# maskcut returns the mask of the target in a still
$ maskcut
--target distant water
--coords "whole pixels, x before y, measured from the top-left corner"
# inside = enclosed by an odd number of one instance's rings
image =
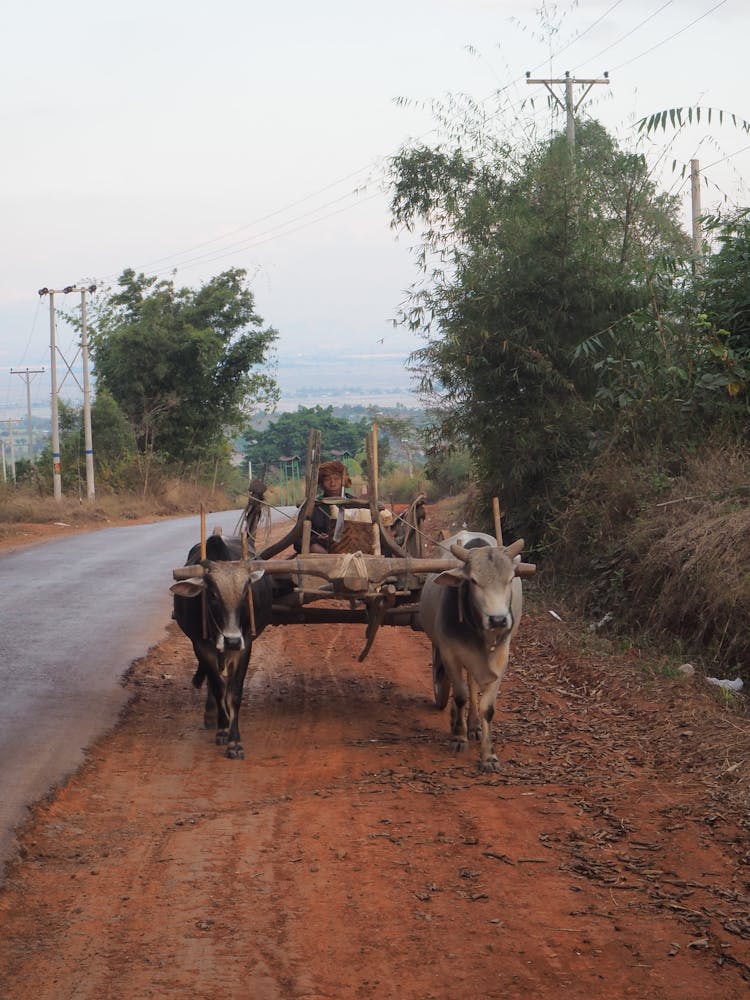
[[[356,352],[343,349],[318,353],[279,354],[275,374],[280,390],[281,398],[278,409],[287,412],[302,407],[338,405],[420,408],[420,402],[413,390],[413,376],[408,367],[408,352]],[[18,432],[24,429],[27,415],[25,392],[20,379],[17,385],[11,383],[5,397],[0,399],[0,414],[6,422],[9,417],[19,421]],[[32,407],[34,422],[40,421],[39,433],[50,432],[50,392],[48,383],[40,377],[34,384]],[[69,383],[60,397],[75,407],[82,405],[82,397],[75,383]]]
[[[418,408],[421,404],[413,389],[413,378],[407,367],[407,355],[390,353],[372,354],[354,353],[343,351],[337,353],[284,355],[279,356],[276,376],[281,392],[280,410],[293,411],[300,407],[351,405]]]

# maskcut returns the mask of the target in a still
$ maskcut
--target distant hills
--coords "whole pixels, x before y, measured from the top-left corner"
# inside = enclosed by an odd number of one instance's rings
[[[420,401],[413,389],[413,377],[407,368],[408,354],[397,352],[365,353],[349,349],[336,352],[278,352],[276,374],[281,396],[278,410],[293,411],[299,407],[330,406],[375,406],[380,408],[403,407],[410,409],[421,409]],[[50,386],[42,376],[35,386],[32,406],[35,437],[41,437],[50,432]],[[11,417],[20,421],[18,428],[19,439],[25,437],[26,399],[20,381],[15,392],[8,392],[6,399],[0,402],[0,420]],[[81,405],[82,399],[74,383],[68,383],[61,393],[61,398],[72,405]]]
[[[279,353],[276,377],[281,391],[280,410],[295,410],[298,406],[311,407],[317,405],[372,405],[380,407],[404,406],[408,408],[420,408],[420,402],[413,390],[413,377],[406,367],[408,355],[404,353],[362,353],[349,350],[342,350],[338,352]]]

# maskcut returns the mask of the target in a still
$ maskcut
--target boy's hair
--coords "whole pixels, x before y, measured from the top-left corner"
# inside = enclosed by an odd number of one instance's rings
[[[325,462],[320,465],[318,476],[318,484],[322,485],[323,479],[330,476],[334,476],[340,479],[345,487],[349,487],[353,484],[344,464],[339,461],[334,460]]]

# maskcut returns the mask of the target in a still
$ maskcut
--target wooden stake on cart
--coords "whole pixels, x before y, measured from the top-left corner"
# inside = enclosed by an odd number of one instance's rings
[[[248,608],[250,623],[250,630],[251,638],[255,638],[257,634],[254,610],[254,603],[252,589],[252,581],[248,580]],[[241,552],[243,561],[247,562],[249,558],[249,547],[248,534],[246,530],[242,530],[241,535]]]
[[[200,558],[203,563],[207,558],[206,516],[205,503],[201,503],[200,508]],[[205,586],[202,591],[201,598],[202,630],[202,639],[208,638],[207,629],[207,602]]]
[[[493,510],[495,533],[498,546],[503,547],[503,542],[501,522],[501,515],[498,497],[493,497]]]
[[[368,470],[371,519],[373,524],[372,542],[374,555],[380,555],[382,551],[380,541],[380,528],[378,482],[379,477],[378,460],[377,423],[373,423],[371,432],[368,436]]]

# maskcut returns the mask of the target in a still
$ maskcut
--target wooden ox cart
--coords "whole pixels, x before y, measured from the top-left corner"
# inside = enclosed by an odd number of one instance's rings
[[[358,659],[361,663],[367,656],[381,625],[419,627],[418,614],[420,592],[427,575],[458,567],[456,558],[425,558],[423,537],[424,497],[419,495],[392,523],[377,495],[377,437],[375,428],[367,440],[369,487],[367,500],[338,497],[322,498],[332,508],[329,551],[324,554],[309,551],[320,464],[320,431],[310,433],[306,466],[305,499],[289,532],[254,556],[256,532],[265,508],[261,490],[252,488],[239,531],[245,541],[242,564],[248,575],[261,569],[271,579],[273,595],[271,625],[348,623],[365,625],[365,642]],[[175,568],[172,574],[177,581],[199,576],[202,567],[194,565]],[[445,698],[444,686],[433,668],[436,704]],[[205,515],[201,517],[202,554],[205,559],[206,545]],[[297,554],[287,558],[281,555],[292,546]],[[355,517],[348,517],[348,512],[358,512]],[[499,532],[499,515],[495,525]]]

